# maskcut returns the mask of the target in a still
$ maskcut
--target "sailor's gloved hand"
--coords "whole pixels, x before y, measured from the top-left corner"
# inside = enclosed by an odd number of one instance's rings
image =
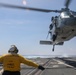
[[[40,65],[39,64],[38,69],[42,70],[46,69],[42,66]]]

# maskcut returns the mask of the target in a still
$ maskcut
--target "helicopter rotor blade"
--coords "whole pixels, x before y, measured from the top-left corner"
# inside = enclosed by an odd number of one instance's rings
[[[14,5],[8,4],[0,3],[0,7],[11,8],[17,9],[21,9],[26,10],[24,9],[29,10],[42,12],[55,12],[58,13],[56,12],[60,13],[62,11],[60,10],[54,10],[42,9],[38,8],[26,7]]]
[[[66,8],[68,8],[72,0],[65,0],[65,4]]]

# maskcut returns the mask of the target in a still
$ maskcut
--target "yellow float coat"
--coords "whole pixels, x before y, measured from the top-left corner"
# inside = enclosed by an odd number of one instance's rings
[[[20,64],[23,63],[29,66],[38,67],[39,65],[33,62],[32,61],[25,58],[18,54],[17,55],[7,54],[0,57],[0,62],[3,63],[3,69],[9,71],[20,71]]]

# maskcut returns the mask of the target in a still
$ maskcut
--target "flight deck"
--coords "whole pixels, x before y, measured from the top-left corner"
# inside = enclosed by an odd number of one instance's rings
[[[76,75],[76,58],[33,58],[29,59],[39,64],[44,66],[46,68],[44,69],[46,70],[42,71],[33,67],[30,67],[26,65],[22,64],[21,65],[21,75]],[[2,69],[1,66],[0,69]],[[1,75],[1,74],[0,73],[0,75]]]

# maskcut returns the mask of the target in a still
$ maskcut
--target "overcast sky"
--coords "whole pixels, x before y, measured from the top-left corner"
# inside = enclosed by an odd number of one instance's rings
[[[9,46],[13,44],[17,46],[19,50],[19,54],[26,55],[76,55],[76,38],[74,38],[69,41],[65,42],[63,46],[57,46],[56,45],[55,50],[56,51],[52,52],[52,46],[50,45],[40,45],[39,42],[41,40],[46,40],[47,34],[48,34],[49,26],[51,22],[51,17],[53,16],[60,15],[56,13],[47,13],[31,11],[15,9],[1,8],[0,9],[0,55],[3,54],[7,53],[9,48],[11,47]],[[23,0],[0,0],[1,3],[5,3],[17,5],[24,6],[34,7],[36,8],[53,9],[53,10],[55,9],[59,9],[64,8],[64,4],[65,0],[26,0],[26,2],[22,2],[25,0],[21,1]],[[76,11],[76,0],[72,0],[72,1],[69,7],[70,9]],[[51,39],[50,38],[49,36],[47,40]]]

